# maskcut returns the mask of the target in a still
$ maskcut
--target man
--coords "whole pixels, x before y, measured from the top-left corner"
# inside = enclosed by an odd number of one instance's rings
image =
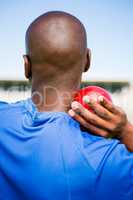
[[[18,102],[13,104],[0,103],[0,117],[1,121],[0,126],[0,200],[58,200],[96,200],[100,199],[107,200],[118,200],[122,199],[129,200],[133,199],[133,155],[127,151],[124,145],[120,144],[118,140],[110,140],[102,138],[80,130],[80,125],[66,113],[70,110],[74,94],[80,87],[82,73],[88,69],[90,65],[90,52],[87,46],[86,32],[82,23],[76,18],[68,13],[60,12],[48,12],[36,19],[29,27],[26,34],[26,51],[27,55],[24,56],[26,77],[31,80],[32,86],[32,98],[25,101]]]

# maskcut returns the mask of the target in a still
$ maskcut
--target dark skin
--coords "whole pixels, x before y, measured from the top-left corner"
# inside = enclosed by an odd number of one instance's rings
[[[87,71],[90,66],[90,51],[87,47],[87,43],[86,32],[84,27],[82,23],[75,17],[69,14],[64,12],[49,12],[37,18],[29,27],[26,33],[26,55],[24,55],[25,70],[25,74],[26,78],[30,79],[32,84],[32,99],[35,104],[39,112],[48,111],[57,111],[68,112],[72,114],[72,110],[69,111],[71,107],[71,103],[75,94],[80,88],[82,73]],[[107,133],[116,131],[115,129],[107,130],[105,125],[109,119],[104,119],[101,124],[101,129],[97,129],[97,125],[101,119],[100,113],[102,113],[101,109],[103,109],[110,112],[112,118],[110,120],[112,127],[121,123],[113,120],[115,116],[119,116],[119,120],[124,118],[118,114],[114,113],[102,103],[101,108],[94,104],[94,101],[91,105],[93,109],[99,111],[99,118],[95,115],[90,115],[89,111],[85,110],[81,105],[78,109],[80,115],[77,114],[72,105],[74,115],[72,116],[81,123],[85,127],[89,130],[92,130],[92,132],[103,136],[107,136]],[[132,132],[130,124],[127,126],[125,115],[123,115],[125,120],[122,126],[124,128],[117,130],[122,137],[122,142],[125,143],[130,150],[133,150],[131,140],[133,143],[133,134],[126,134],[126,132]],[[90,125],[90,119],[96,123]]]
[[[122,109],[117,106],[114,105],[103,97],[100,97],[98,103],[90,99],[89,106],[93,109],[94,113],[91,112],[86,109],[80,104],[77,102],[73,102],[71,106],[72,106],[72,110],[69,110],[69,114],[83,126],[86,130],[90,131],[95,134],[107,138],[111,136],[112,137],[120,139],[121,142],[126,145],[127,149],[131,152],[133,152],[133,125],[129,122],[125,113]]]
[[[35,20],[29,27],[26,34],[26,49],[27,55],[24,56],[25,68],[25,74],[28,79],[31,79],[32,87],[33,100],[36,104],[39,111],[63,111],[67,112],[69,109],[75,92],[80,88],[81,78],[83,72],[87,71],[90,65],[90,51],[87,47],[87,43],[86,32],[84,27],[82,23],[75,17],[69,14],[62,12],[48,12]],[[38,95],[35,95],[35,93],[39,93],[44,100],[39,103],[40,100]]]

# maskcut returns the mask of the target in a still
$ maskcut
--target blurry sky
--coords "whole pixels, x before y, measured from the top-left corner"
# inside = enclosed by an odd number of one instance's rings
[[[37,17],[43,13],[47,11],[54,10],[60,10],[69,12],[73,14],[79,18],[84,24],[87,30],[88,40],[88,46],[92,51],[92,65],[90,71],[85,74],[84,79],[101,79],[99,80],[108,79],[122,80],[121,79],[133,80],[133,0],[64,0],[5,0],[0,2],[0,79],[23,79],[24,77],[22,56],[25,52],[25,47],[24,40],[25,32],[29,24]]]

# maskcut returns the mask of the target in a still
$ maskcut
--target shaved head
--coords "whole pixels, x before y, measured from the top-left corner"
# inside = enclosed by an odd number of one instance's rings
[[[48,12],[44,14],[39,17],[34,21],[32,23],[29,27],[26,33],[26,50],[28,61],[30,63],[30,70],[28,69],[27,77],[30,75],[36,84],[43,83],[45,84],[50,83],[55,83],[55,85],[59,84],[63,80],[65,81],[61,84],[77,84],[77,82],[81,77],[83,71],[87,70],[89,63],[87,55],[87,43],[86,32],[84,27],[82,23],[75,17],[67,13],[58,11]]]

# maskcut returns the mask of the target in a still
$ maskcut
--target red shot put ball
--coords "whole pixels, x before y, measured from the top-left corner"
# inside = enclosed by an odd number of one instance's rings
[[[84,88],[83,88],[77,92],[74,98],[74,101],[78,101],[80,103],[87,109],[91,111],[93,111],[90,107],[88,103],[90,98],[91,101],[91,99],[97,102],[98,102],[99,97],[103,96],[106,99],[111,102],[112,102],[112,100],[111,96],[108,91],[102,88],[103,87],[93,86],[89,86]]]

